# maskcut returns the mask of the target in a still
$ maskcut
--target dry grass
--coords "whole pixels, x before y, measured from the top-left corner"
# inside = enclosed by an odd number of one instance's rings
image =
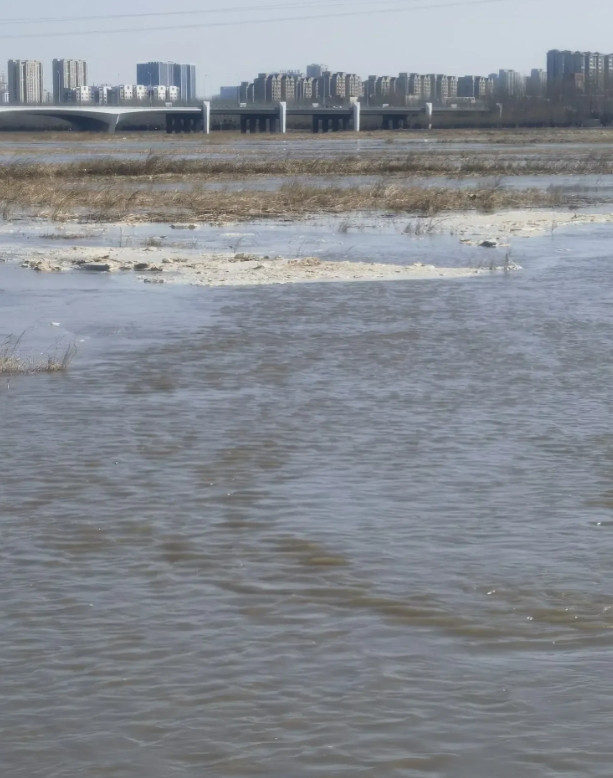
[[[446,151],[440,148],[403,154],[378,152],[370,155],[332,155],[317,157],[274,157],[269,155],[187,159],[169,154],[150,153],[138,159],[99,157],[86,162],[60,163],[13,162],[2,166],[0,182],[0,214],[6,221],[18,215],[37,216],[60,222],[78,219],[90,221],[160,221],[181,220],[208,221],[248,220],[258,218],[298,218],[310,213],[335,213],[370,210],[431,216],[453,210],[491,211],[516,207],[575,206],[579,203],[559,188],[511,190],[501,187],[502,176],[613,173],[613,150],[568,149],[551,153],[503,152],[470,152]],[[257,191],[250,189],[214,191],[206,185],[218,179],[245,179],[255,176],[277,176],[287,181],[274,191]],[[492,183],[469,189],[453,187],[422,187],[417,179],[431,176],[454,178],[484,177]],[[342,176],[373,177],[382,183],[351,187],[308,185],[310,175],[330,178]]]
[[[86,189],[68,182],[62,187],[52,180],[0,181],[0,211],[6,220],[15,215],[38,216],[57,222],[72,220],[108,222],[125,220],[136,221],[187,221],[213,222],[270,218],[299,218],[309,214],[372,211],[430,216],[449,211],[474,210],[489,212],[504,208],[557,206],[574,204],[560,189],[505,189],[495,185],[470,189],[409,187],[383,183],[361,187],[315,187],[292,179],[273,192],[261,192],[250,189],[214,191],[199,183],[173,190],[158,190],[152,182],[148,187],[133,188],[128,181],[118,182],[111,179]]]
[[[386,140],[393,139],[434,140],[438,143],[469,143],[524,144],[613,143],[613,127],[536,127],[436,128],[427,131],[416,129],[407,131],[363,130],[358,137]],[[78,144],[86,145],[93,142],[114,147],[126,137],[131,141],[140,141],[144,143],[152,139],[163,142],[171,149],[178,146],[205,147],[227,144],[246,137],[239,132],[232,130],[214,132],[207,136],[200,133],[172,135],[158,132],[132,130],[125,132],[120,128],[115,136],[98,132],[34,131],[18,131],[2,130],[0,137],[4,143],[27,141]],[[328,145],[332,142],[346,142],[348,137],[354,137],[352,133],[343,132],[314,135],[308,130],[292,130],[288,132],[287,138],[293,140],[302,138]],[[263,133],[257,135],[257,142],[263,144],[277,144],[280,135]]]
[[[21,345],[24,334],[17,336],[7,336],[0,344],[0,374],[9,375],[44,373],[54,373],[66,371],[76,352],[75,344],[70,344],[40,358],[24,355],[21,351]]]

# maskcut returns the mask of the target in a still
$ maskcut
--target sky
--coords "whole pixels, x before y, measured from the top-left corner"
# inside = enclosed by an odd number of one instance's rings
[[[233,85],[253,78],[257,73],[293,69],[304,71],[308,63],[325,63],[331,69],[367,75],[393,75],[404,72],[488,75],[502,68],[528,73],[533,68],[545,68],[545,53],[551,48],[613,52],[613,1],[592,0],[587,8],[573,0],[378,0],[312,0],[308,3],[291,0],[229,0],[222,6],[212,0],[107,0],[101,5],[77,0],[29,0],[22,13],[9,0],[0,0],[0,73],[6,70],[7,59],[36,59],[43,62],[45,86],[49,89],[52,58],[84,59],[88,63],[90,83],[135,83],[137,62],[162,60],[196,64],[198,95],[214,95],[221,85]]]

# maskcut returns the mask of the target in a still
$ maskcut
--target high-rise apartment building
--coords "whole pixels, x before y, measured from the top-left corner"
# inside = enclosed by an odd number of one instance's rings
[[[580,94],[584,94],[592,96],[600,96],[611,93],[612,84],[611,77],[612,55],[589,51],[581,52],[550,50],[547,54],[547,85],[549,93],[554,96],[564,94],[570,96]]]
[[[605,93],[609,96],[613,95],[613,54],[609,54],[604,56],[604,85]]]
[[[424,99],[422,77],[417,73],[410,73],[407,77],[407,96],[419,99]],[[400,80],[401,88],[404,83],[404,79],[401,75]],[[428,93],[427,97],[429,97]]]
[[[597,53],[563,50],[549,50],[547,54],[547,85],[550,96],[574,95],[588,91],[599,91],[601,83],[604,85],[605,60],[604,56]]]
[[[9,102],[8,84],[5,78],[4,74],[0,74],[0,104],[5,104]]]
[[[137,64],[137,83],[149,87],[161,85],[166,87],[175,86],[179,88],[181,102],[190,102],[196,100],[196,79],[195,66],[188,64],[180,64],[172,62],[150,62]]]
[[[481,99],[492,98],[494,91],[494,80],[492,76],[487,77],[483,76],[469,76],[458,77],[457,82],[457,96],[466,98]]]
[[[336,100],[344,100],[346,96],[346,73],[340,72],[336,72],[331,75],[330,82],[330,97]]]
[[[136,83],[151,87],[160,85],[169,86],[174,84],[174,63],[170,62],[148,62],[137,64],[137,72]]]
[[[68,100],[68,91],[82,87],[87,85],[87,66],[86,62],[82,60],[66,59],[53,59],[52,65],[53,87],[53,103],[62,103]]]
[[[170,85],[179,87],[181,101],[186,102],[193,102],[196,98],[196,79],[195,66],[190,64],[174,64],[173,69],[173,80]]]
[[[295,96],[296,102],[302,103],[316,101],[318,96],[317,91],[317,78],[307,76],[297,79],[296,85]]]
[[[546,92],[547,80],[547,75],[545,71],[541,69],[532,69],[529,77],[528,77],[526,85],[527,95],[531,97],[536,97],[540,98],[544,96]]]
[[[42,66],[41,62],[32,60],[8,60],[8,83],[9,101],[13,104],[40,104],[43,100],[43,81]]]
[[[324,72],[329,71],[328,65],[314,63],[307,66],[306,71],[306,76],[309,78],[320,78]]]
[[[443,103],[450,99],[457,98],[458,83],[457,77],[443,74],[430,74],[431,92],[431,99],[437,102]]]
[[[601,94],[604,92],[605,80],[605,55],[598,52],[584,52],[584,69],[585,87],[587,93],[594,94]]]
[[[526,92],[526,81],[525,77],[516,71],[511,69],[500,69],[497,75],[496,86],[496,92],[499,97],[509,97],[518,98],[524,96]]]
[[[353,98],[356,99],[362,95],[362,81],[361,77],[353,73],[337,72],[330,75],[330,98],[337,102],[349,101]]]

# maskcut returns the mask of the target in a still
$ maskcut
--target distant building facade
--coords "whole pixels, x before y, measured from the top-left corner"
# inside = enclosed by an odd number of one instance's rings
[[[502,98],[520,98],[526,95],[526,80],[523,75],[514,70],[509,70],[501,69],[495,77],[495,92],[497,97]]]
[[[306,66],[306,76],[310,78],[320,78],[324,72],[329,71],[328,65],[314,63]]]
[[[490,76],[480,76],[468,75],[457,78],[457,97],[470,98],[477,100],[484,100],[492,97],[494,92],[494,79]]]
[[[547,91],[550,97],[571,96],[580,94],[597,95],[610,94],[613,87],[613,80],[611,76],[613,69],[613,55],[587,51],[587,52],[554,49],[547,52]]]
[[[42,65],[40,61],[30,60],[8,60],[8,84],[9,102],[13,104],[41,104],[44,98]]]
[[[4,74],[0,74],[0,104],[7,104],[9,101],[9,97],[8,84]]]
[[[178,86],[181,102],[192,102],[196,100],[196,69],[194,65],[190,64],[175,64],[173,71],[173,81],[167,86]]]
[[[547,89],[547,74],[545,70],[539,69],[532,69],[526,83],[526,92],[527,96],[541,98],[545,96]]]
[[[137,84],[148,87],[159,86],[176,86],[179,90],[181,102],[192,102],[196,100],[196,70],[194,65],[169,62],[152,62],[137,64],[136,77]]]
[[[358,100],[363,94],[363,86],[361,77],[355,73],[331,72],[325,65],[319,64],[308,65],[306,75],[296,70],[289,70],[272,73],[261,73],[251,82],[242,82],[239,88],[239,103],[271,103],[283,101],[289,103],[316,103],[339,105]]]
[[[53,103],[62,103],[67,101],[67,92],[80,87],[87,86],[87,66],[86,62],[82,60],[66,59],[53,59],[52,66],[53,90]]]
[[[98,102],[96,88],[88,86],[80,86],[68,89],[63,90],[63,98],[62,102],[81,104],[89,104]],[[58,102],[55,99],[54,102]]]
[[[227,103],[236,103],[240,102],[240,98],[241,86],[220,86],[219,97],[220,101]]]
[[[444,103],[449,100],[457,97],[458,80],[457,77],[443,74],[430,74],[430,99],[438,103]]]

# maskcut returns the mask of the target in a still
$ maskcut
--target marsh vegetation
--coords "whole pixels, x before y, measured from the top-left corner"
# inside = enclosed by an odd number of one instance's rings
[[[159,188],[154,177],[146,181],[139,177],[123,178],[107,176],[89,179],[87,185],[80,179],[44,175],[38,178],[6,175],[0,182],[0,213],[6,221],[18,216],[41,217],[54,221],[162,221],[186,219],[207,222],[269,218],[299,218],[309,214],[372,211],[430,216],[456,210],[473,210],[485,212],[508,208],[572,205],[577,198],[549,188],[506,189],[496,184],[464,189],[450,186],[430,187],[384,179],[377,183],[362,186],[316,185],[290,177],[273,191],[260,191],[248,188],[211,189],[204,181],[183,179],[180,186]]]

